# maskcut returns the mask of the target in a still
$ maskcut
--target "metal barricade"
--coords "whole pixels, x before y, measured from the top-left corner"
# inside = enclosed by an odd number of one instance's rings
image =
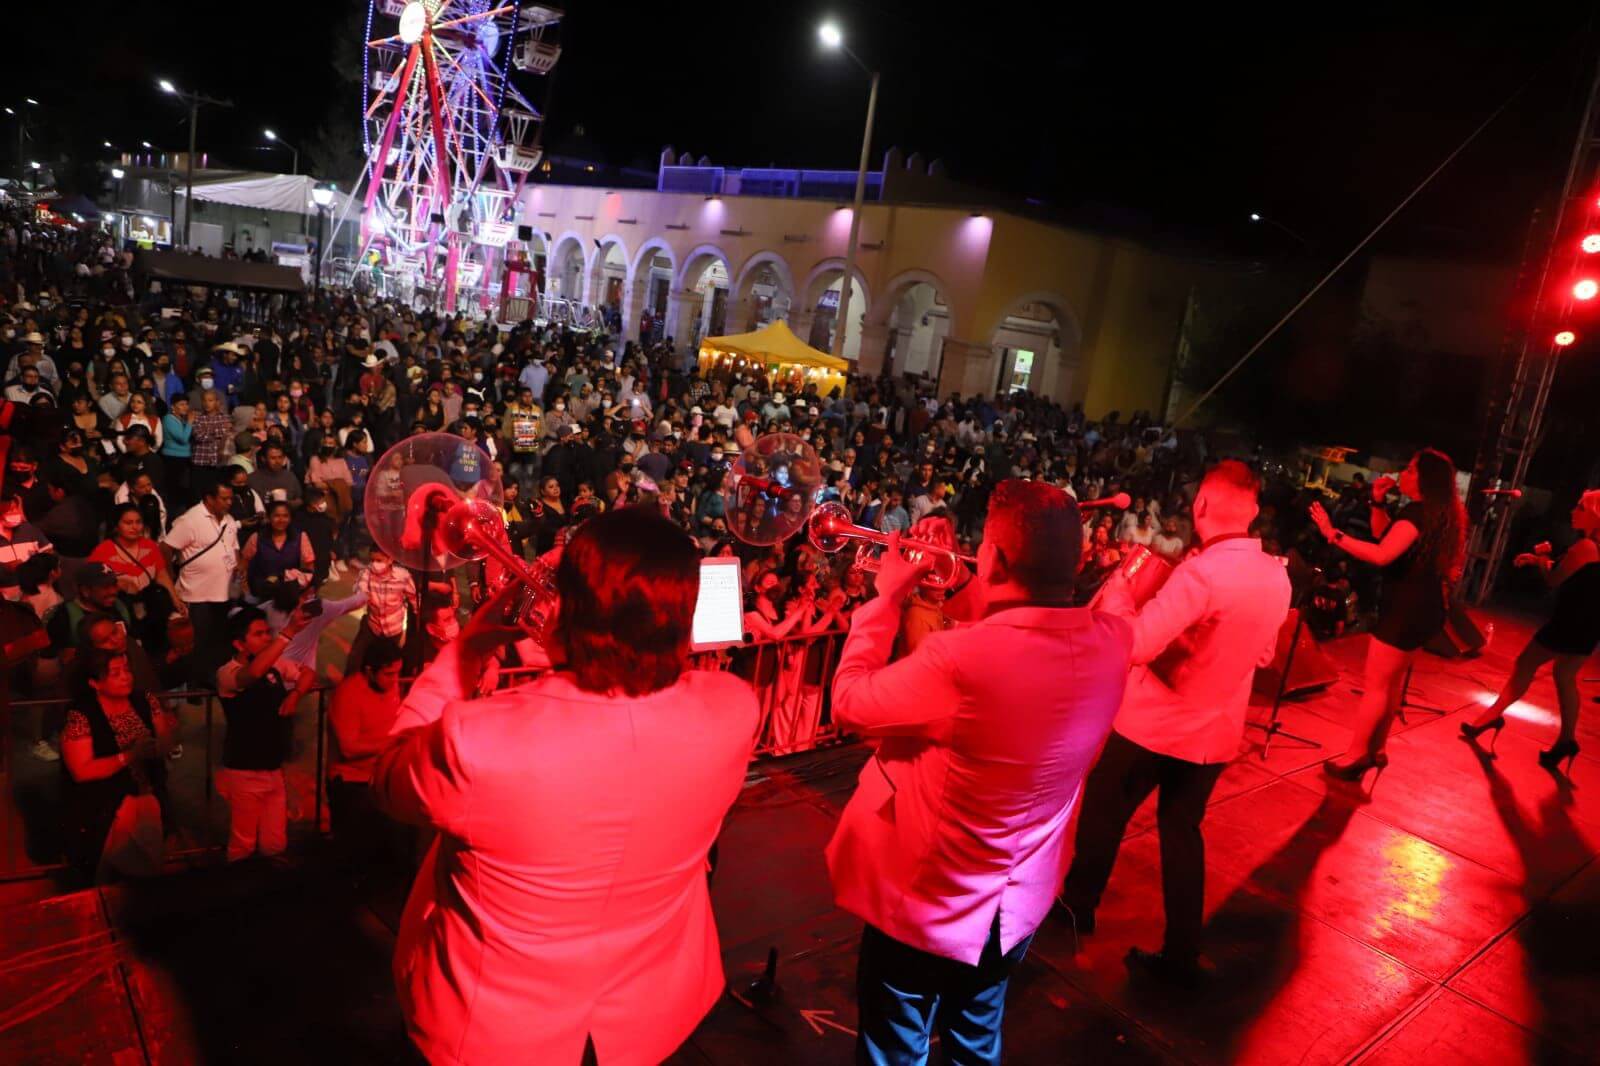
[[[844,634],[834,632],[756,642],[692,657],[693,668],[732,672],[752,683],[761,713],[753,757],[778,757],[808,751],[844,739],[831,717],[830,688]],[[63,814],[65,770],[17,753],[18,736],[41,737],[40,716],[71,707],[65,697],[14,701],[7,705],[5,743],[0,752],[0,777],[7,791],[0,817],[0,881],[47,875],[63,867],[57,837]],[[227,845],[227,810],[218,808],[216,773],[221,757],[217,694],[210,690],[182,690],[154,694],[180,717],[180,742],[188,741],[183,759],[169,764],[167,832],[185,842],[167,855],[175,859],[221,851]],[[329,764],[329,683],[317,683],[306,694],[315,700],[310,738],[297,729],[298,742],[284,768],[290,794],[291,824],[310,824],[313,833],[325,834],[327,772]],[[501,671],[497,687],[506,688],[538,677],[540,669],[516,668]],[[184,721],[187,708],[198,705],[198,720]],[[199,751],[194,751],[193,734],[200,738]]]
[[[0,779],[6,788],[0,811],[0,882],[51,874],[64,866],[59,850],[63,828],[66,770],[61,763],[52,765],[29,755],[27,738],[39,737],[60,727],[60,721],[52,721],[48,731],[40,723],[46,713],[60,712],[62,721],[73,701],[58,697],[12,701],[6,705],[5,738],[0,757]],[[220,852],[227,843],[227,813],[217,805],[216,771],[221,759],[217,718],[219,699],[215,691],[187,689],[154,694],[180,719],[179,742],[186,746],[182,758],[168,763],[167,803],[164,809],[167,835],[180,843],[166,853],[170,860]],[[313,832],[324,832],[329,684],[319,683],[308,690],[305,698],[314,698],[314,721],[307,751],[303,729],[284,768],[291,795],[291,813],[311,807]],[[185,721],[194,705],[197,720]]]

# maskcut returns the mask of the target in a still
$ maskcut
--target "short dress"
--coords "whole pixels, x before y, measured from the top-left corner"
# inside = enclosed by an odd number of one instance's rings
[[[1377,622],[1373,630],[1373,637],[1402,651],[1415,651],[1441,631],[1446,620],[1448,595],[1445,583],[1428,560],[1422,557],[1421,532],[1426,526],[1422,503],[1411,503],[1402,510],[1396,521],[1408,521],[1419,531],[1419,537],[1406,552],[1383,569]]]
[[[1590,655],[1600,643],[1600,562],[1593,562],[1572,573],[1557,589],[1556,603],[1550,619],[1535,635],[1535,640],[1550,651],[1565,655]]]

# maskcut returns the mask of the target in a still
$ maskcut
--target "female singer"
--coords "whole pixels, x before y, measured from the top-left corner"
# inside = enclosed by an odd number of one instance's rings
[[[1455,466],[1446,454],[1430,448],[1416,453],[1398,479],[1399,489],[1411,502],[1393,521],[1380,505],[1395,481],[1382,477],[1373,484],[1371,527],[1379,542],[1360,541],[1336,529],[1320,504],[1313,504],[1309,514],[1321,534],[1337,547],[1358,560],[1384,568],[1378,616],[1366,657],[1364,689],[1357,724],[1344,760],[1327,759],[1324,772],[1341,780],[1359,781],[1369,769],[1385,767],[1389,761],[1384,749],[1392,720],[1399,707],[1405,673],[1417,649],[1444,627],[1450,590],[1464,567],[1467,515],[1455,491]]]
[[[1539,754],[1540,765],[1555,770],[1564,759],[1569,766],[1580,750],[1576,738],[1580,701],[1577,683],[1578,671],[1600,642],[1600,490],[1584,491],[1571,514],[1572,527],[1582,536],[1558,561],[1542,551],[1517,555],[1514,566],[1540,566],[1546,583],[1557,590],[1557,599],[1550,620],[1533,636],[1520,654],[1497,700],[1473,723],[1460,726],[1463,737],[1474,741],[1483,731],[1493,729],[1495,741],[1505,724],[1504,711],[1525,694],[1539,668],[1553,659],[1552,673],[1557,692],[1560,714],[1560,733],[1555,745]]]
[[[440,831],[411,892],[398,940],[394,968],[410,1035],[431,1062],[578,1063],[589,1045],[602,1064],[656,1063],[673,1053],[726,987],[706,881],[707,855],[744,778],[759,716],[749,685],[727,674],[689,669],[690,634],[699,581],[698,553],[688,535],[648,509],[633,507],[597,516],[578,527],[557,565],[560,608],[549,644],[559,669],[468,703],[493,651],[523,634],[498,623],[516,583],[490,600],[418,678],[373,769],[372,786],[378,807],[401,821],[431,825]]]

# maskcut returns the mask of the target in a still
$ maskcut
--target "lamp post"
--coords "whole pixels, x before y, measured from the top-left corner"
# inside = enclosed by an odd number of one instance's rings
[[[842,33],[835,23],[825,22],[818,29],[819,38],[824,47],[844,51],[870,78],[870,91],[855,187],[852,215],[848,238],[837,320],[830,351],[836,357],[841,355],[849,319],[855,262],[864,197],[864,191],[880,78],[879,73],[868,68],[844,42]]]
[[[326,221],[334,200],[335,190],[332,185],[318,184],[313,187],[311,195],[317,210],[319,222],[318,231],[318,241],[314,265],[314,279],[313,300],[319,299],[321,286],[321,265],[325,252],[326,230]]]
[[[233,106],[232,102],[182,90],[169,80],[163,78],[158,81],[158,87],[166,94],[176,96],[189,106],[188,124],[189,142],[186,163],[186,196],[185,223],[183,229],[183,242],[186,249],[190,246],[191,228],[193,209],[193,174],[197,135],[197,123],[199,107],[203,104],[229,108]]]
[[[1280,230],[1302,245],[1306,249],[1310,250],[1310,242],[1295,231],[1275,219],[1263,216],[1253,211],[1249,216],[1250,221],[1254,223],[1264,222]]]
[[[15,118],[17,126],[17,169],[19,185],[29,169],[25,156],[26,123],[27,119],[26,111],[27,107],[39,107],[39,101],[27,96],[19,107],[3,106],[5,114]]]
[[[268,128],[263,130],[263,136],[267,141],[284,147],[292,152],[292,175],[298,176],[298,159],[299,153],[298,149],[285,140],[272,129]]]

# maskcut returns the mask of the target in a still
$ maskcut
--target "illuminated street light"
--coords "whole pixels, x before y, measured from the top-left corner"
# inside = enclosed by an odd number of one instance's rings
[[[1553,339],[1555,344],[1559,347],[1566,347],[1572,345],[1577,340],[1576,335],[1573,331],[1567,330],[1556,333]]]
[[[1585,236],[1581,242],[1581,247],[1584,252],[1590,254],[1600,253],[1600,233],[1593,233]]]
[[[269,142],[287,149],[292,152],[292,175],[298,175],[298,161],[299,149],[282,138],[272,128],[264,128],[263,133],[264,138]]]
[[[35,99],[30,97],[25,98],[25,103],[32,106],[39,106],[39,102]]]
[[[841,51],[869,76],[870,84],[864,129],[854,191],[853,206],[840,285],[840,296],[829,353],[837,357],[841,355],[850,319],[856,257],[863,207],[866,178],[881,73],[870,68],[845,44],[841,30],[836,23],[829,21],[818,26],[818,36],[823,46],[831,50]]]
[[[153,150],[153,146],[151,142],[146,140],[140,142],[143,148]]]
[[[334,188],[320,184],[313,187],[311,195],[314,202],[319,208],[328,208],[334,203]]]
[[[1573,297],[1580,301],[1587,301],[1593,299],[1600,291],[1600,284],[1592,279],[1580,279],[1573,287]]]
[[[1262,216],[1257,213],[1251,213],[1249,217],[1251,221],[1258,222],[1262,220]]]
[[[170,80],[162,78],[158,82],[158,86],[164,93],[176,95],[178,91],[175,85]]]
[[[125,172],[121,167],[113,167],[110,172],[113,179],[121,181],[124,178]]]

